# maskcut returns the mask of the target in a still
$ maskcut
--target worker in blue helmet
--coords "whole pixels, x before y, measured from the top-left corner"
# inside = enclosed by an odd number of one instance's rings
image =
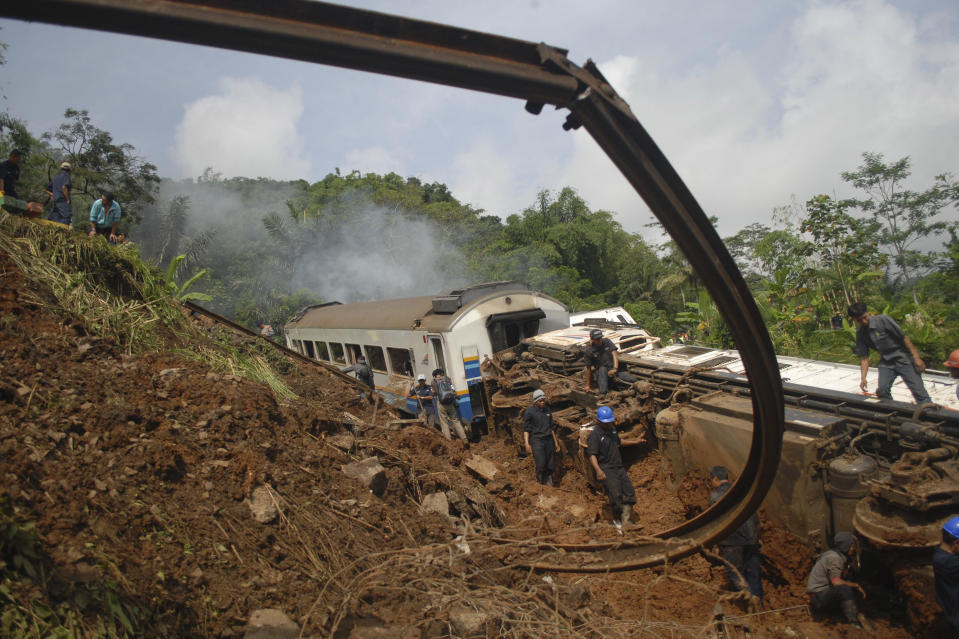
[[[615,417],[611,408],[607,406],[600,406],[596,414],[597,422],[587,440],[587,455],[590,463],[595,472],[597,480],[602,481],[605,487],[613,513],[614,521],[620,521],[624,527],[629,524],[636,498],[632,483],[624,467],[620,451],[620,445],[634,445],[644,441],[643,436],[621,439],[615,427]]]
[[[945,522],[942,528],[941,543],[934,551],[933,558],[936,598],[942,608],[946,620],[954,630],[959,631],[959,516],[954,516]]]

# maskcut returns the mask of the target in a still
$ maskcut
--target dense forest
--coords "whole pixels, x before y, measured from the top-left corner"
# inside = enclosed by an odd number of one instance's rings
[[[321,301],[353,301],[435,293],[458,285],[515,278],[558,298],[575,311],[622,304],[650,331],[666,339],[682,329],[696,342],[716,346],[732,346],[721,317],[685,259],[672,243],[652,244],[622,228],[611,211],[591,210],[572,185],[557,192],[542,191],[528,207],[503,219],[458,201],[445,185],[397,175],[334,171],[317,182],[222,177],[211,168],[194,180],[176,181],[161,178],[152,164],[96,126],[87,112],[67,109],[62,126],[36,136],[18,119],[0,113],[0,155],[16,147],[25,151],[19,190],[22,197],[43,202],[45,186],[62,160],[73,164],[74,218],[82,220],[101,190],[113,190],[124,211],[123,225],[132,242],[128,247],[163,269],[173,267],[178,282],[210,297],[210,307],[248,326],[263,321],[280,328],[300,307]],[[861,164],[840,176],[857,194],[848,200],[812,192],[770,213],[770,224],[752,224],[724,240],[750,285],[779,353],[850,362],[854,331],[846,320],[841,330],[831,330],[831,318],[856,299],[899,320],[931,366],[939,368],[946,355],[959,345],[959,246],[956,209],[959,204],[959,183],[948,173],[936,176],[924,191],[910,191],[910,158],[887,160],[881,153],[865,152]]]

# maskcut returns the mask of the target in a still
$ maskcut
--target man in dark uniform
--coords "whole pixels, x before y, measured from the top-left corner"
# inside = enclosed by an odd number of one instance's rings
[[[459,416],[457,405],[457,395],[450,379],[443,369],[436,368],[432,373],[433,377],[431,388],[435,403],[436,417],[443,434],[447,439],[451,439],[451,430],[465,443],[468,444],[468,436]],[[449,398],[444,396],[452,394]]]
[[[608,392],[610,377],[616,377],[627,382],[637,381],[634,377],[625,373],[619,372],[619,361],[617,348],[610,339],[604,338],[602,330],[593,328],[590,332],[590,340],[584,351],[586,386],[586,392],[592,391],[592,374],[595,369],[597,386],[600,395],[604,395]]]
[[[759,539],[759,521],[758,514],[754,512],[747,520],[728,537],[720,542],[720,555],[738,571],[738,575],[727,564],[726,575],[730,583],[739,591],[748,590],[761,606],[763,598],[763,592],[761,574],[761,559]],[[731,486],[728,469],[722,466],[715,466],[710,471],[712,487],[709,497],[709,504],[712,505],[719,501],[721,497],[727,493]]]
[[[959,632],[959,515],[948,520],[942,527],[941,543],[934,551],[933,558],[936,598],[943,610],[945,619],[955,631]]]
[[[364,356],[360,355],[355,357],[355,362],[353,365],[343,369],[343,373],[354,372],[357,379],[367,385],[369,389],[367,396],[369,403],[373,404],[375,400],[374,394],[375,390],[375,384],[373,372],[369,365],[367,364]]]
[[[71,226],[72,222],[72,217],[71,190],[72,186],[71,179],[71,173],[72,169],[70,163],[64,162],[60,166],[60,170],[54,177],[49,187],[49,193],[51,193],[53,198],[53,208],[50,215],[50,221],[56,222],[64,225]]]
[[[14,198],[19,198],[17,191],[17,184],[20,174],[20,164],[22,157],[22,151],[15,149],[10,152],[9,159],[0,163],[0,190],[7,196]]]
[[[609,498],[615,521],[621,521],[623,526],[628,526],[636,500],[634,488],[623,465],[619,446],[637,444],[643,441],[643,437],[621,439],[614,425],[615,419],[612,409],[607,406],[600,406],[597,412],[598,425],[594,426],[587,440],[587,455],[599,481],[603,482]]]
[[[411,387],[408,396],[417,401],[418,407],[417,415],[423,413],[427,426],[431,426],[434,420],[435,411],[434,408],[432,387],[426,384],[426,377],[423,373],[417,376],[417,380]]]
[[[858,584],[844,580],[847,570],[848,558],[853,555],[856,541],[854,536],[848,532],[840,532],[835,535],[833,548],[821,554],[812,568],[807,584],[807,591],[812,609],[818,611],[834,608],[838,604],[848,624],[861,628],[862,626],[859,616],[855,595],[857,589],[864,598],[866,594]]]
[[[523,417],[525,450],[533,455],[535,463],[537,481],[541,484],[549,486],[553,485],[552,477],[554,472],[554,454],[559,448],[555,433],[556,428],[550,408],[547,404],[547,399],[544,391],[538,389],[533,392],[533,403],[524,413]]]
[[[912,342],[892,318],[882,314],[873,316],[868,312],[865,303],[857,302],[848,307],[848,315],[858,325],[854,352],[860,357],[861,377],[860,386],[863,392],[867,392],[867,374],[869,366],[869,348],[875,349],[880,355],[878,388],[875,394],[881,399],[892,399],[891,388],[897,376],[901,376],[917,403],[930,403],[931,399],[923,385],[921,374],[925,369],[925,365]]]
[[[942,364],[949,369],[950,377],[954,379],[959,379],[959,349],[952,352],[947,360]],[[958,400],[959,398],[959,383],[956,386],[956,394]]]

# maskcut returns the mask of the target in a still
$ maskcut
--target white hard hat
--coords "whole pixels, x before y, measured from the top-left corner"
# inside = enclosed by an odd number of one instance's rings
[[[426,380],[426,376],[423,374],[419,374],[417,377],[417,381],[424,381]]]
[[[532,397],[533,401],[535,402],[541,399],[545,399],[546,395],[544,391],[540,389],[538,389],[533,392]]]

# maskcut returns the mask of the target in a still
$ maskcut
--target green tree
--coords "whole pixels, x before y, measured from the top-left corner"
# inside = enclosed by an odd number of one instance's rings
[[[944,233],[956,224],[939,218],[945,209],[959,201],[959,187],[949,174],[936,175],[933,186],[919,193],[905,188],[905,183],[911,174],[909,156],[887,165],[881,153],[864,152],[862,164],[854,171],[841,173],[843,180],[864,191],[869,197],[850,201],[853,205],[869,213],[882,225],[879,237],[880,244],[888,248],[897,271],[891,279],[900,286],[913,283],[918,276],[928,273],[935,267],[936,253],[916,248],[916,243],[928,237]],[[913,304],[919,304],[916,288],[912,288]]]

